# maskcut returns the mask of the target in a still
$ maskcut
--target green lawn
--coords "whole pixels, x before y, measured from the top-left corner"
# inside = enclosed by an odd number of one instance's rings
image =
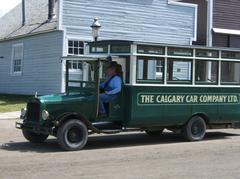
[[[22,110],[20,109],[26,107],[27,100],[32,96],[18,95],[2,94],[0,94],[0,113],[4,112],[8,112],[19,111]]]

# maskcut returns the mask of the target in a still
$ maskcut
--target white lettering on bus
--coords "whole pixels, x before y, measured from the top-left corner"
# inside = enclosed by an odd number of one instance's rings
[[[140,95],[140,103],[151,104],[158,103],[158,104],[177,103],[179,104],[184,103],[239,103],[239,99],[237,95],[195,95]]]
[[[200,98],[200,102],[205,103],[223,103],[227,102],[227,96],[220,95],[222,96],[214,95],[201,95]]]
[[[156,102],[159,103],[183,103],[184,101],[185,96],[181,95],[158,95],[156,98]]]
[[[141,95],[141,103],[154,103],[154,95]]]
[[[198,96],[196,95],[187,95],[186,98],[186,102],[189,103],[198,103]]]
[[[231,95],[229,96],[228,97],[228,102],[233,103],[238,103],[239,102],[237,96]]]

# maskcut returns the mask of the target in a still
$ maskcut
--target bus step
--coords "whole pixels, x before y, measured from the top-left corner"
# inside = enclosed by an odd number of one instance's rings
[[[240,122],[235,122],[237,123],[233,123],[232,126],[234,129],[239,129],[240,127]]]
[[[99,130],[115,130],[113,131],[117,130],[120,131],[118,130],[122,130],[122,126],[121,125],[114,122],[106,121],[100,121],[102,122],[98,122],[92,123],[93,127],[97,128]]]

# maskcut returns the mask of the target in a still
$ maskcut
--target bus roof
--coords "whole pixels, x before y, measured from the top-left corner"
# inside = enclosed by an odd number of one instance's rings
[[[89,45],[96,45],[94,44],[101,45],[129,45],[133,44],[138,45],[155,46],[165,46],[170,47],[187,48],[203,49],[216,50],[233,51],[240,51],[240,48],[221,47],[209,47],[201,45],[188,45],[170,44],[163,43],[147,42],[137,41],[119,40],[100,40],[102,41],[92,42],[88,42]]]

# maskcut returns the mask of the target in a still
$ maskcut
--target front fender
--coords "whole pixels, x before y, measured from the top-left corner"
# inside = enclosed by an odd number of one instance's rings
[[[72,112],[69,112],[65,113],[59,116],[55,121],[55,126],[58,127],[65,123],[67,121],[71,119],[77,119],[82,121],[87,127],[89,129],[93,130],[95,132],[99,133],[99,130],[95,128],[89,120],[84,116],[78,113]]]

